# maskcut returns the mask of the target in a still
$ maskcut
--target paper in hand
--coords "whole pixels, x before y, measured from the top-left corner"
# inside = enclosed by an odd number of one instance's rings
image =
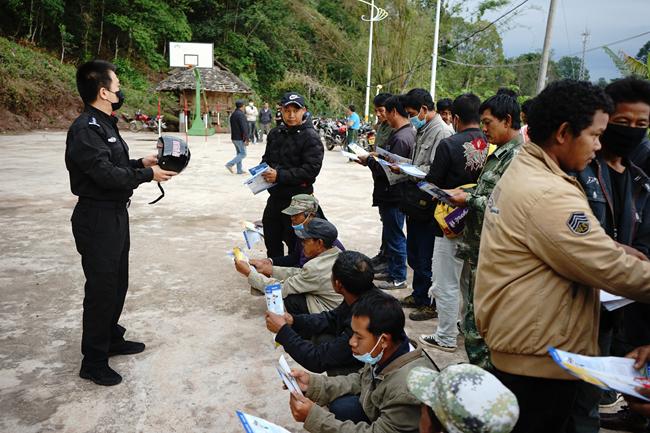
[[[290,433],[289,431],[283,428],[264,419],[247,414],[240,411],[236,411],[242,425],[246,433]]]
[[[288,390],[293,393],[296,393],[302,396],[303,394],[297,381],[291,374],[291,370],[283,354],[281,356],[278,363],[278,365],[276,368],[280,376]]]
[[[427,193],[438,200],[450,206],[455,207],[455,205],[449,200],[451,197],[450,195],[440,188],[433,184],[425,181],[420,181],[417,185],[419,189]]]
[[[348,152],[342,151],[341,152],[342,156],[354,161],[360,161],[358,156],[356,154]]]

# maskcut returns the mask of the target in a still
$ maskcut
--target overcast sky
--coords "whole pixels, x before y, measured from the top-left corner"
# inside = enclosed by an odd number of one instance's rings
[[[565,55],[574,55],[581,56],[582,44],[582,34],[586,27],[590,33],[586,48],[596,47],[645,32],[650,31],[650,0],[557,0],[557,6],[553,28],[552,39],[553,61]],[[519,10],[525,10],[511,24],[515,27],[507,31],[500,30],[506,56],[510,57],[533,51],[541,51],[543,46],[546,22],[550,0],[530,0]],[[607,54],[601,48],[587,53],[585,59],[592,81],[602,77],[609,79],[619,77],[620,74]],[[628,54],[635,56],[639,50],[650,38],[650,33],[629,41],[609,46],[615,53],[622,49]],[[486,14],[485,19],[492,21],[523,0],[513,0],[510,5],[498,11]],[[481,0],[466,0],[464,3],[474,10]]]

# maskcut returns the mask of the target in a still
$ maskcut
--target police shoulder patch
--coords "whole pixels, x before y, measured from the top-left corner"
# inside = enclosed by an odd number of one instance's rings
[[[585,235],[589,233],[591,229],[590,221],[584,212],[580,211],[581,212],[573,212],[570,216],[566,223],[571,232],[577,235]]]

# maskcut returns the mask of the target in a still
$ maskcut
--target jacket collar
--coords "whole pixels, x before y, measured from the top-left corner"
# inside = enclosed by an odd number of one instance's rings
[[[502,156],[510,151],[515,148],[523,144],[524,142],[523,136],[521,134],[517,134],[513,139],[501,146],[498,146],[496,150],[493,153],[494,157],[501,159]]]
[[[309,121],[306,121],[295,127],[291,127],[285,126],[287,125],[283,123],[278,127],[281,132],[293,134],[294,133],[301,133],[308,128],[312,127],[311,126]]]
[[[423,356],[423,348],[416,348],[415,350],[411,351],[400,356],[396,358],[383,368],[379,374],[375,376],[375,379],[381,380],[385,379],[385,377],[412,362],[415,361]],[[409,344],[408,343],[408,339],[404,340]]]
[[[547,169],[554,174],[564,179],[584,191],[581,185],[575,177],[569,175],[561,169],[557,163],[539,146],[531,141],[529,141],[523,144],[522,149],[536,159],[542,162]]]
[[[84,110],[99,119],[112,125],[116,125],[118,120],[115,116],[109,115],[98,109],[92,106],[93,105],[85,104]]]

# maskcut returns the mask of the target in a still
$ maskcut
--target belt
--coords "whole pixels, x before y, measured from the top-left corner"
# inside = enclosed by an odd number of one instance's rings
[[[80,204],[96,207],[110,209],[128,209],[130,205],[131,201],[130,199],[124,200],[115,201],[103,200],[98,200],[86,197],[79,197],[78,202]]]

